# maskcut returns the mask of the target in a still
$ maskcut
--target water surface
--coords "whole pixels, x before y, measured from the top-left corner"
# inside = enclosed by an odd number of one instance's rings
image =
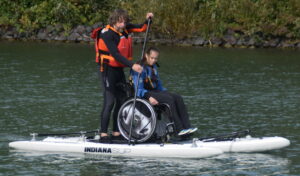
[[[264,153],[242,154],[226,154],[216,157],[198,160],[170,159],[106,157],[87,155],[61,154],[31,152],[10,150],[7,143],[17,140],[30,139],[29,133],[34,132],[46,133],[63,132],[74,132],[97,129],[99,124],[99,116],[103,100],[101,88],[97,75],[96,65],[94,61],[94,49],[92,45],[76,44],[0,42],[0,75],[1,79],[0,94],[0,175],[298,175],[300,171],[300,147],[299,143],[300,121],[300,51],[292,50],[266,49],[221,49],[169,47],[161,46],[160,72],[165,87],[170,91],[176,92],[182,95],[188,107],[191,121],[194,126],[199,127],[196,137],[219,134],[240,130],[249,129],[253,130],[253,136],[282,136],[291,140],[291,146],[287,148]],[[140,46],[135,48],[136,59],[140,57]]]

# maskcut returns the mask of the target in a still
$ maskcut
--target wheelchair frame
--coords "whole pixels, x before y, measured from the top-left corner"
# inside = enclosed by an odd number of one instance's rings
[[[140,143],[145,142],[152,139],[157,140],[164,142],[169,139],[171,134],[176,130],[174,124],[170,118],[170,110],[169,105],[163,104],[152,106],[147,100],[139,98],[136,99],[136,104],[133,112],[132,107],[134,102],[134,98],[130,98],[124,102],[119,111],[118,116],[118,125],[121,135],[126,139],[131,142],[136,143]],[[129,136],[130,124],[132,117],[133,117],[131,137]],[[134,113],[134,115],[131,114]]]

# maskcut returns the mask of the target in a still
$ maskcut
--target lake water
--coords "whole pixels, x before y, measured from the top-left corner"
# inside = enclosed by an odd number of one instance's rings
[[[103,157],[90,155],[62,154],[57,154],[17,151],[8,148],[8,143],[12,141],[30,139],[29,133],[33,132],[46,133],[60,133],[85,131],[98,129],[99,123],[99,116],[103,100],[101,88],[97,75],[96,65],[94,61],[94,49],[92,45],[82,44],[38,43],[7,42],[1,41],[0,46],[0,157],[0,175],[135,175],[265,175],[300,175],[300,51],[294,50],[266,49],[232,49],[186,48],[161,46],[160,69],[160,75],[166,88],[170,91],[179,93],[183,96],[188,108],[192,124],[200,129],[195,133],[198,137],[227,133],[239,130],[252,129],[252,136],[282,136],[291,140],[291,145],[283,149],[262,153],[240,154],[225,154],[215,157],[197,160],[175,159]],[[140,47],[135,47],[136,58],[140,57]]]

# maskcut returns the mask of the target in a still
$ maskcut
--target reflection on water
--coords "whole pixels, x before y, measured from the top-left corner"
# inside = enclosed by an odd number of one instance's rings
[[[288,165],[290,161],[286,158],[279,157],[275,155],[267,154],[255,153],[247,154],[239,153],[237,154],[230,154],[219,156],[219,157],[222,161],[222,166],[221,164],[220,166],[222,169],[222,174],[227,175],[227,174],[231,174],[233,170],[238,174],[255,175],[274,175],[278,174],[280,175],[289,173]],[[225,161],[227,161],[225,165],[223,162]]]
[[[18,174],[30,174],[37,173],[41,168],[45,169],[44,172],[50,172],[56,174],[68,173],[73,171],[73,175],[79,175],[92,173],[92,175],[101,175],[109,173],[113,175],[136,175],[137,171],[146,175],[195,175],[200,174],[215,175],[230,175],[235,172],[235,175],[280,175],[289,173],[288,167],[290,160],[275,155],[258,153],[248,154],[238,153],[240,154],[225,154],[215,157],[203,159],[191,159],[147,158],[137,157],[133,158],[105,156],[88,154],[71,154],[40,152],[34,152],[15,150],[11,150],[11,156],[18,164],[18,168],[16,171],[12,166],[6,165],[12,169],[9,173]],[[37,165],[31,165],[29,170],[28,167],[28,163],[40,163]],[[64,167],[61,165],[68,165],[68,167]],[[52,171],[50,171],[55,168],[59,168]]]

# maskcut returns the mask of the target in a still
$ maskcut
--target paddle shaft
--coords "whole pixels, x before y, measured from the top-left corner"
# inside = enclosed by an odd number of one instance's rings
[[[141,73],[138,74],[137,84],[135,89],[133,105],[132,110],[132,116],[130,120],[130,125],[129,138],[128,143],[130,146],[131,142],[132,129],[134,118],[134,113],[136,102],[139,83],[139,78],[140,80]],[[141,56],[140,61],[142,61],[144,56],[146,45],[148,35],[151,21],[151,18],[148,18],[147,25],[146,33],[145,34],[144,41],[143,45],[142,52]]]
[[[241,131],[232,132],[232,133],[218,135],[214,136],[210,136],[206,137],[198,138],[198,140],[203,141],[215,141],[222,140],[230,138],[232,138],[232,139],[244,136],[249,135],[251,131],[248,128],[247,130]]]
[[[100,131],[98,130],[95,130],[91,131],[82,131],[78,132],[64,133],[46,133],[42,134],[38,133],[31,133],[34,134],[37,136],[60,136],[71,135],[75,135],[82,134],[80,135],[91,133],[95,133]]]

